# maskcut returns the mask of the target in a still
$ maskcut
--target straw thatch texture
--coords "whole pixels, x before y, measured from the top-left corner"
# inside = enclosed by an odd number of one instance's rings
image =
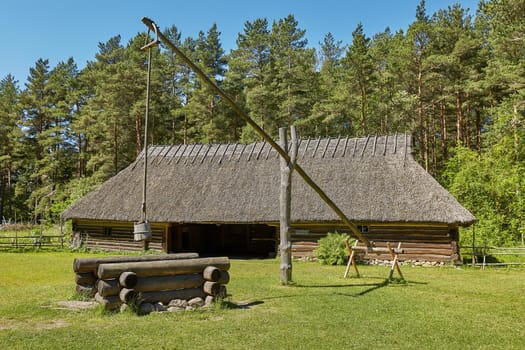
[[[451,225],[470,225],[476,218],[463,207],[412,158],[410,136],[405,134],[378,137],[301,140],[297,161],[311,177],[346,214],[351,220],[361,222],[445,223]],[[254,223],[277,222],[279,218],[279,155],[266,143],[253,143],[248,145],[236,144],[154,146],[148,152],[147,216],[150,222],[219,223]],[[143,154],[135,162],[99,187],[75,203],[62,214],[62,218],[134,221],[139,220],[142,198]],[[338,217],[298,175],[294,173],[292,192],[292,222],[336,222]]]

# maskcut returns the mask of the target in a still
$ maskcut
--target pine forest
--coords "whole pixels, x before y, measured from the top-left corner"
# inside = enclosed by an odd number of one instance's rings
[[[420,164],[478,218],[475,235],[490,245],[523,245],[525,226],[525,0],[482,0],[476,9],[469,10],[458,4],[428,14],[423,0],[414,10],[414,20],[406,30],[385,30],[368,38],[361,23],[349,29],[348,44],[328,32],[321,43],[307,43],[305,31],[292,14],[271,22],[264,18],[248,21],[239,30],[235,47],[228,53],[222,48],[220,29],[215,24],[195,37],[183,37],[175,25],[163,28],[163,33],[195,62],[253,118],[270,135],[277,137],[279,127],[295,125],[301,138],[360,136],[411,133],[414,141],[414,154]],[[145,31],[125,43],[118,34],[99,44],[96,56],[81,70],[71,57],[52,67],[46,58],[38,59],[30,69],[27,81],[22,87],[12,74],[0,78],[0,218],[28,222],[57,222],[61,211],[77,199],[130,164],[143,149],[147,54],[141,48],[147,39]],[[251,142],[260,139],[219,97],[215,95],[166,46],[160,45],[153,50],[148,144]],[[462,235],[468,241],[471,228]]]

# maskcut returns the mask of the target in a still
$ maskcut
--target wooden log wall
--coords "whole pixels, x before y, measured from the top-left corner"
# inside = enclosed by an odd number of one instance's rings
[[[369,226],[366,235],[378,247],[386,247],[387,242],[394,244],[398,242],[402,242],[403,254],[399,254],[399,261],[453,262],[459,260],[459,253],[457,243],[457,232],[454,230],[450,230],[447,226],[431,225],[423,227],[401,227],[383,225],[379,226]],[[389,254],[366,254],[363,259],[372,260],[390,260]]]
[[[73,231],[85,238],[85,245],[87,248],[105,251],[143,251],[143,241],[134,241],[134,223],[130,222],[107,221],[97,220],[74,220]],[[149,249],[163,251],[163,237],[167,224],[159,223],[151,223],[152,237],[149,243]]]
[[[450,228],[446,225],[432,224],[425,225],[393,224],[368,224],[362,234],[378,247],[386,247],[387,242],[394,244],[401,242],[404,253],[399,255],[399,261],[449,262],[460,261],[457,229]],[[340,226],[314,225],[309,226],[304,225],[295,227],[295,232],[292,236],[292,250],[294,257],[313,257],[314,251],[318,246],[318,240],[326,236],[326,232],[348,233],[344,227]],[[390,254],[369,254],[358,257],[365,260],[391,260]]]
[[[138,313],[143,314],[153,311],[173,311],[211,304],[217,298],[224,298],[227,294],[226,285],[230,279],[228,271],[230,264],[228,257],[206,258],[190,258],[143,261],[117,261],[123,257],[110,257],[102,259],[76,259],[74,264],[75,280],[83,282],[95,280],[93,288],[89,290],[91,296],[106,309],[113,310],[126,306],[132,306]],[[84,289],[77,284],[77,292],[86,293]],[[97,274],[93,272],[95,262],[99,264],[96,266]],[[91,270],[88,272],[78,272],[81,270]]]

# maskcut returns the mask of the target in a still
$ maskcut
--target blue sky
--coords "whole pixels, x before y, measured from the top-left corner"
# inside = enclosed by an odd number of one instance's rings
[[[419,0],[327,0],[318,1],[298,0],[262,0],[258,1],[240,0],[196,0],[146,1],[90,0],[84,1],[62,0],[2,0],[0,4],[0,33],[2,40],[0,55],[0,80],[10,73],[19,81],[20,88],[24,86],[30,69],[39,58],[49,59],[51,68],[72,56],[80,69],[84,68],[87,61],[92,61],[98,50],[98,42],[105,42],[113,36],[120,34],[124,44],[139,32],[147,30],[140,20],[145,15],[156,22],[161,29],[175,24],[184,37],[196,37],[200,30],[205,32],[216,22],[221,35],[221,43],[226,52],[234,48],[238,33],[243,31],[244,23],[259,18],[267,18],[270,23],[293,13],[301,29],[305,30],[310,47],[318,48],[326,33],[330,32],[345,44],[351,43],[351,33],[359,22],[363,23],[365,32],[369,37],[389,27],[394,31],[407,28],[413,21]],[[437,10],[459,2],[474,15],[479,0],[426,0],[427,13],[431,15]]]

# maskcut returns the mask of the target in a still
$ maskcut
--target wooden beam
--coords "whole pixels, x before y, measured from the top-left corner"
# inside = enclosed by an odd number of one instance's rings
[[[146,261],[136,262],[110,263],[98,265],[97,273],[98,279],[107,279],[118,278],[121,273],[128,271],[135,272],[138,277],[164,276],[169,275],[178,275],[196,273],[201,273],[208,265],[215,266],[226,272],[230,267],[230,260],[226,257],[213,257],[211,258],[199,258],[175,260]]]
[[[393,259],[392,264],[390,271],[388,280],[391,281],[393,277],[394,268],[395,268],[402,279],[404,280],[404,277],[399,266],[398,261],[398,252],[397,254],[388,242],[386,247],[390,250],[390,254],[392,258]],[[401,244],[399,241],[398,245],[397,250],[400,250]]]
[[[200,79],[219,95],[225,103],[229,105],[235,113],[239,116],[257,132],[272,148],[276,150],[279,155],[284,158],[287,163],[293,164],[294,169],[306,182],[349,228],[352,235],[359,240],[369,246],[370,242],[365,238],[357,228],[342,211],[299,165],[296,163],[292,163],[290,157],[285,150],[276,143],[271,136],[258,125],[247,113],[242,110],[232,98],[209,77],[163,34],[152,20],[144,16],[142,22],[149,28],[158,34],[158,38],[176,53],[178,57],[192,69]]]
[[[113,263],[136,262],[151,261],[170,260],[191,259],[198,258],[198,253],[178,253],[176,254],[145,255],[141,256],[120,256],[96,258],[75,258],[73,261],[73,268],[74,272],[79,273],[91,272],[96,273],[97,269],[100,264]]]
[[[349,254],[349,258],[344,276],[346,279],[349,273],[350,267],[352,265],[356,273],[356,277],[360,277],[359,270],[358,271],[357,265],[355,261],[355,251],[351,248],[347,239],[345,242],[346,247],[347,251]],[[355,241],[354,247],[355,246],[357,246],[358,241]]]
[[[280,157],[280,168],[281,174],[280,195],[280,255],[281,259],[280,270],[280,277],[281,283],[286,284],[292,281],[292,250],[290,226],[291,200],[291,193],[293,164],[296,160],[298,149],[295,127],[291,125],[291,148],[288,147],[287,134],[287,127],[279,128],[280,145],[286,152],[290,151],[291,155],[290,159],[291,163],[288,163],[285,158]]]

